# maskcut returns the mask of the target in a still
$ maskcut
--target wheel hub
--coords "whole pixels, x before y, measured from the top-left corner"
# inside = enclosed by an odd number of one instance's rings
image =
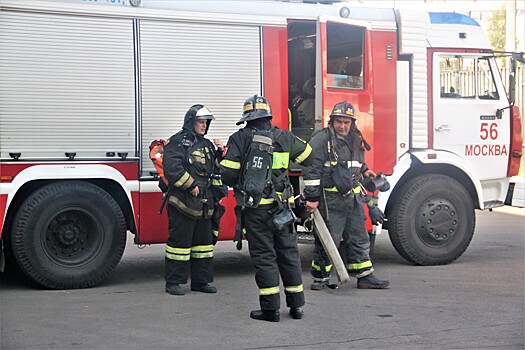
[[[450,201],[443,198],[435,198],[429,200],[419,209],[417,217],[417,231],[422,240],[428,244],[435,245],[445,244],[452,239],[457,230],[458,222],[457,211],[455,207]]]
[[[55,255],[65,257],[82,250],[88,234],[86,223],[81,213],[77,212],[66,212],[58,215],[52,220],[48,226],[47,237],[48,242],[51,244],[51,249],[54,251]]]
[[[81,233],[79,228],[73,224],[68,224],[63,226],[59,226],[56,233],[55,233],[60,243],[64,246],[70,246],[74,245],[78,242],[80,238],[79,238]]]
[[[97,238],[93,231],[99,230],[100,228],[93,215],[84,210],[76,209],[69,209],[57,213],[51,218],[46,226],[45,235],[45,241],[43,245],[47,255],[57,263],[63,265],[76,266],[92,258],[95,251],[99,249],[101,242],[101,238]]]

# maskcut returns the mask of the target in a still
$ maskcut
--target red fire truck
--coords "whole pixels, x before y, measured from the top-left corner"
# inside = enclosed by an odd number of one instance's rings
[[[0,222],[2,243],[7,262],[15,264],[33,281],[50,288],[81,288],[95,285],[107,277],[121,259],[129,230],[136,244],[164,243],[167,237],[167,218],[157,213],[162,197],[148,153],[151,140],[166,138],[181,129],[185,110],[194,103],[205,103],[215,115],[208,137],[226,139],[236,130],[245,98],[255,93],[263,94],[272,104],[275,124],[308,139],[313,131],[325,126],[332,105],[345,99],[356,107],[359,127],[372,147],[366,158],[371,168],[387,175],[392,189],[379,195],[379,205],[389,218],[385,225],[395,249],[408,261],[422,265],[447,264],[458,258],[468,248],[475,228],[475,209],[489,209],[513,202],[508,179],[518,172],[522,149],[522,129],[519,111],[505,91],[490,46],[480,26],[469,17],[453,13],[425,13],[409,10],[351,7],[345,4],[222,1],[84,0],[0,0]],[[219,238],[231,241],[234,232],[233,195],[223,200],[227,208]],[[300,172],[292,172],[297,193],[301,190]]]

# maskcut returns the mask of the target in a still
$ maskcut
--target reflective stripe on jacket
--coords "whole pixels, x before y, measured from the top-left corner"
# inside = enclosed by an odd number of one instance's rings
[[[215,149],[212,143],[205,138],[190,131],[184,129],[171,137],[165,148],[163,163],[165,176],[173,187],[169,201],[170,204],[175,206],[182,212],[192,218],[211,217],[214,209],[214,201],[213,194],[211,190],[212,182],[211,177],[212,173],[216,172],[216,164]],[[199,187],[199,195],[195,198],[190,191],[197,186]]]
[[[321,195],[322,187],[329,190],[335,188],[334,180],[332,177],[332,169],[336,164],[344,162],[349,171],[356,175],[364,172],[369,168],[364,161],[364,149],[360,136],[351,131],[349,135],[344,138],[338,136],[330,125],[313,136],[309,143],[312,147],[315,158],[313,166],[304,168],[303,172],[305,188],[304,193],[307,199],[311,201],[318,201]],[[329,146],[334,148],[329,153]],[[354,183],[354,189],[356,188]]]

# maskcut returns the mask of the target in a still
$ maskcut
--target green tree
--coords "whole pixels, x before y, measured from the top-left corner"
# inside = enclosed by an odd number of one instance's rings
[[[487,28],[487,33],[492,49],[498,51],[505,51],[506,47],[506,6],[502,5],[499,10],[493,10],[491,18],[489,20],[489,24]],[[516,38],[516,47],[520,46],[519,45],[519,38]]]
[[[489,24],[487,30],[487,34],[491,45],[493,50],[501,51],[505,51],[506,39],[506,8],[504,4],[497,10],[493,10],[491,18],[489,20]]]

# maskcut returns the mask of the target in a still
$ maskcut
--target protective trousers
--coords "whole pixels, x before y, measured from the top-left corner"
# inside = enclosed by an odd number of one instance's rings
[[[174,284],[183,284],[187,283],[188,275],[188,266],[190,271],[192,285],[200,285],[213,282],[213,267],[212,263],[213,253],[213,237],[211,219],[192,219],[179,211],[172,205],[168,205],[168,225],[169,237],[166,246],[165,269],[165,280],[167,285]]]
[[[362,205],[357,202],[354,198],[349,196],[344,198],[338,193],[326,193],[327,201],[321,200],[319,207],[320,213],[328,224],[331,235],[342,256],[343,261],[345,261],[350,275],[356,277],[363,277],[373,272],[373,269],[369,254],[370,243],[368,234],[365,223],[366,217]],[[327,281],[330,275],[332,264],[323,247],[319,239],[315,237],[314,255],[310,272],[314,280],[319,281]],[[328,201],[329,221],[326,215],[326,205]]]
[[[297,234],[288,227],[278,230],[272,227],[272,216],[263,205],[256,209],[248,209],[244,211],[244,220],[251,259],[256,271],[255,279],[259,289],[259,301],[262,310],[278,310],[280,306],[280,294],[279,285],[281,276],[284,286],[287,307],[301,307],[305,304],[302,280],[300,260],[297,243]]]

